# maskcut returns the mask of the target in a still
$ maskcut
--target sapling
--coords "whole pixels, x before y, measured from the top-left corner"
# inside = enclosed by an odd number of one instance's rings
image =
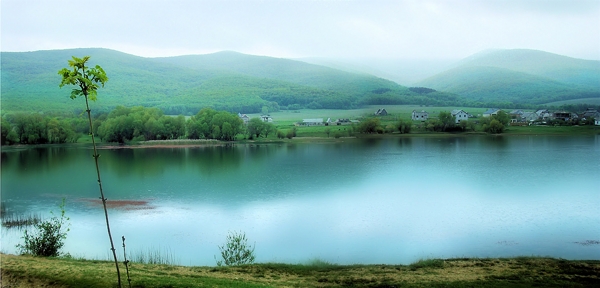
[[[254,251],[255,247],[248,245],[247,240],[245,233],[241,232],[230,232],[227,237],[226,243],[222,246],[218,246],[221,252],[222,260],[217,260],[217,265],[220,266],[224,265],[231,266],[241,265],[246,264],[250,264],[254,263],[255,258]]]
[[[67,61],[70,69],[64,68],[58,71],[58,74],[62,76],[62,80],[59,86],[61,88],[66,85],[73,85],[77,87],[72,90],[70,97],[72,99],[82,96],[85,98],[86,110],[88,116],[90,133],[93,146],[93,157],[95,161],[95,165],[97,174],[97,181],[99,186],[100,196],[103,206],[108,234],[116,268],[118,281],[118,287],[121,287],[120,272],[116,252],[114,246],[110,228],[109,219],[106,204],[106,199],[103,191],[98,161],[99,155],[97,151],[94,134],[91,113],[89,106],[89,100],[96,101],[97,97],[97,90],[100,86],[104,87],[104,83],[108,81],[105,71],[98,65],[94,67],[86,67],[86,62],[90,59],[90,55],[79,58],[72,56],[72,60]]]

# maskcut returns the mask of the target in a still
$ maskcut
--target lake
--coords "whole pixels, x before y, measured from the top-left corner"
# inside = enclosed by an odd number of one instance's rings
[[[426,258],[544,256],[572,259],[600,259],[600,135],[592,136],[511,136],[408,137],[380,139],[351,139],[330,143],[241,144],[199,147],[101,149],[99,161],[105,194],[110,203],[109,215],[117,252],[122,253],[121,235],[126,237],[128,254],[154,250],[169,254],[181,265],[216,265],[215,258],[229,231],[243,231],[255,248],[256,262],[304,263],[315,259],[341,264],[407,264]],[[91,150],[87,145],[23,148],[2,148],[1,193],[3,205],[8,213],[38,213],[47,217],[52,209],[57,214],[60,202],[64,198],[71,228],[63,251],[77,257],[110,259],[109,245]],[[2,228],[1,252],[16,253],[15,245],[21,241],[22,230]]]

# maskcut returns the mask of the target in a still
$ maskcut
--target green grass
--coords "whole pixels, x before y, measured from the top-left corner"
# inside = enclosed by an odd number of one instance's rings
[[[600,261],[571,261],[559,259],[534,257],[496,258],[431,259],[421,260],[409,265],[339,265],[316,259],[300,264],[268,263],[226,267],[193,267],[167,265],[132,263],[130,269],[132,287],[385,287],[578,287],[597,287],[600,283]],[[117,283],[114,262],[61,258],[43,258],[0,254],[2,262],[2,287],[115,287]],[[128,287],[124,273],[125,269],[121,267],[123,287]]]
[[[292,125],[297,122],[301,122],[303,119],[322,118],[325,122],[329,117],[333,122],[337,119],[360,119],[360,118],[373,115],[376,110],[384,107],[389,115],[385,119],[410,119],[413,110],[419,111],[424,110],[429,112],[430,116],[436,116],[440,112],[445,111],[449,112],[455,109],[461,109],[474,115],[481,114],[488,109],[484,108],[460,107],[447,107],[431,106],[427,107],[418,105],[370,105],[362,108],[345,110],[333,109],[312,109],[290,110],[285,110],[269,113],[274,120],[274,123],[278,126]],[[250,118],[260,117],[261,113],[247,114]]]

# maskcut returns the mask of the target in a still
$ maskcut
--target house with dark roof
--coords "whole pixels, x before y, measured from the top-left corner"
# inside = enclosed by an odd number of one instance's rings
[[[388,113],[385,108],[381,108],[383,109],[378,109],[374,114],[374,115],[379,116],[384,116],[388,115]]]
[[[260,117],[263,122],[273,122],[273,120],[271,116],[269,115],[261,115]]]
[[[539,116],[534,112],[524,112],[521,116],[521,121],[526,122],[532,122],[539,119]]]
[[[485,117],[489,117],[497,115],[499,111],[501,111],[500,109],[496,108],[491,108],[487,110],[483,113],[483,115],[481,116]]]
[[[537,110],[535,113],[537,114],[539,119],[545,120],[549,120],[552,116],[552,115],[549,110],[545,109],[540,109],[542,110]]]
[[[568,121],[572,119],[572,114],[571,112],[563,111],[557,111],[553,113],[552,114],[552,118],[555,119],[564,121]]]

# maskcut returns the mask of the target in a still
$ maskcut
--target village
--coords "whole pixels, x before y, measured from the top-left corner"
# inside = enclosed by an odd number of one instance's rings
[[[542,109],[535,111],[529,111],[518,109],[508,112],[498,108],[491,108],[480,114],[475,115],[461,109],[456,109],[449,112],[455,120],[455,124],[472,119],[477,119],[481,117],[488,117],[495,116],[502,111],[508,114],[511,126],[546,125],[553,121],[568,125],[577,125],[585,123],[593,118],[593,125],[600,126],[600,112],[596,109],[592,108],[588,108],[584,111],[578,113],[561,110],[551,111],[547,109]],[[296,126],[309,126],[350,125],[360,123],[361,120],[344,118],[336,119],[326,118],[307,118],[293,124]],[[425,110],[418,111],[413,110],[411,114],[411,120],[415,121],[424,122],[430,119],[437,118]],[[385,116],[389,115],[385,108],[381,108],[374,112],[372,116]],[[269,115],[261,115],[260,118],[263,122],[274,122],[273,118]],[[237,114],[247,125],[250,118],[245,114]]]

